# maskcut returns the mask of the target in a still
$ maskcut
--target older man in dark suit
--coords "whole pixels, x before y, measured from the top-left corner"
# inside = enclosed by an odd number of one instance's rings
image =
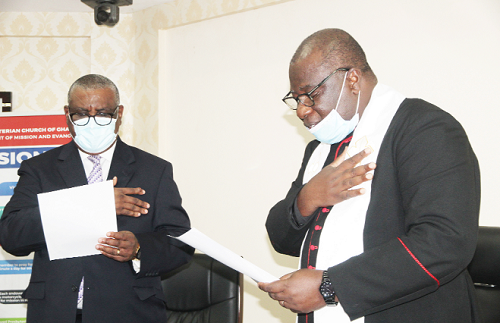
[[[193,249],[167,235],[185,233],[190,227],[190,221],[181,204],[181,198],[173,178],[172,165],[168,162],[122,142],[117,135],[124,108],[120,103],[118,89],[108,78],[92,74],[81,77],[73,84],[68,93],[68,105],[64,107],[68,126],[73,138],[71,142],[23,162],[19,170],[20,179],[0,221],[0,243],[7,252],[20,257],[35,252],[30,283],[23,296],[28,299],[27,322],[163,322],[166,318],[160,275],[182,265],[190,259]],[[110,232],[96,242],[100,255],[49,261],[36,194],[84,185],[106,179],[114,179],[116,212],[119,232]],[[99,196],[88,197],[74,196],[75,200],[85,198],[90,203]]]

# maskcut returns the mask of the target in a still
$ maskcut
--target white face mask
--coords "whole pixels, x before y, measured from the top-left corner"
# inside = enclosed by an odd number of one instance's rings
[[[330,144],[338,143],[354,130],[359,121],[359,114],[358,112],[360,96],[361,92],[358,93],[357,105],[355,114],[351,120],[345,120],[338,114],[337,110],[343,91],[347,74],[346,72],[339,97],[336,106],[326,117],[313,127],[308,129],[320,142]]]
[[[86,126],[78,126],[78,124],[85,123],[86,120],[80,120],[73,122],[74,126],[74,130],[76,135],[73,139],[80,148],[86,152],[94,154],[103,152],[111,146],[116,139],[117,135],[115,132],[116,119],[112,119],[110,125],[102,126],[98,125],[92,117]]]

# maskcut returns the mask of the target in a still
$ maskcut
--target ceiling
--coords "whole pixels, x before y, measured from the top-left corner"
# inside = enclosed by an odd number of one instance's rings
[[[79,0],[0,0],[0,12],[91,12],[94,10]],[[133,4],[128,6],[120,6],[120,13],[129,13],[145,9],[158,4],[175,1],[176,0],[133,0]]]

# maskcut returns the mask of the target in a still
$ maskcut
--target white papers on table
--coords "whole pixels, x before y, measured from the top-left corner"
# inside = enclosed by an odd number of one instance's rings
[[[50,260],[92,255],[101,254],[95,247],[98,243],[98,238],[105,237],[107,232],[112,231],[117,232],[117,225],[113,184],[112,180],[103,182],[50,192],[38,194],[38,199],[43,229]]]
[[[278,280],[278,279],[254,264],[246,260],[213,240],[196,229],[192,227],[190,230],[182,235],[174,238],[176,238],[185,243],[206,254],[224,264],[250,277],[258,282],[270,282]]]

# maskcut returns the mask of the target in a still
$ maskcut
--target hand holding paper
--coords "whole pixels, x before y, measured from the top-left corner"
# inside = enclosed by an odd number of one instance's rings
[[[133,233],[129,231],[121,231],[119,232],[109,232],[106,234],[107,238],[100,238],[99,241],[100,244],[96,245],[96,249],[101,251],[101,253],[105,256],[120,262],[123,262],[131,260],[135,257],[137,249],[139,244],[137,239]]]
[[[307,269],[301,269],[283,276],[279,281],[268,283],[259,283],[258,287],[262,290],[268,293],[271,298],[279,302],[282,307],[289,309],[293,312],[298,313],[309,313],[325,306],[325,302],[319,290],[319,288],[322,278],[323,270]]]
[[[99,238],[105,236],[106,232],[117,231],[117,225],[113,184],[111,180],[99,183],[44,193],[38,194],[38,199],[42,223],[50,260],[100,254],[95,246]]]

